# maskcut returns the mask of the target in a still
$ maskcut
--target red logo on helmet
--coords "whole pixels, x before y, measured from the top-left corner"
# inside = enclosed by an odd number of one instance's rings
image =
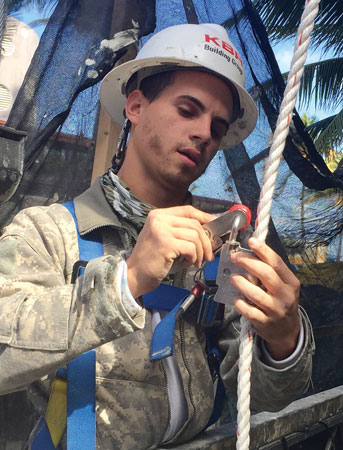
[[[205,35],[205,41],[208,43],[214,43],[217,47],[221,47],[222,48],[236,58],[240,63],[243,67],[243,63],[239,54],[238,53],[231,45],[217,37],[211,37],[210,35],[206,34]]]

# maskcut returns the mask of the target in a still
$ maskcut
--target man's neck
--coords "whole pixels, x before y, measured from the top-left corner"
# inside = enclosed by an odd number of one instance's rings
[[[157,183],[153,179],[141,176],[134,170],[126,170],[126,166],[122,166],[117,175],[127,186],[134,194],[139,199],[153,206],[158,208],[178,206],[185,204],[187,202],[188,194],[188,189],[180,190],[179,186],[174,190],[169,187],[162,186]]]

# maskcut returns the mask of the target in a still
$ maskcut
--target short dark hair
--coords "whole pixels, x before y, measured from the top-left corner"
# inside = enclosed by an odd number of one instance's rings
[[[137,78],[138,73],[136,73],[131,77],[127,83],[126,90],[127,97],[133,90],[138,89],[142,90],[145,97],[151,102],[159,97],[166,88],[174,83],[175,78],[176,74],[176,70],[165,70],[145,77],[139,82]]]

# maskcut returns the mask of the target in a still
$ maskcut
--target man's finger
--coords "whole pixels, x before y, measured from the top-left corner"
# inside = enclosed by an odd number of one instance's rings
[[[151,215],[149,222],[154,234],[157,238],[161,233],[161,229],[166,234],[177,237],[182,240],[183,239],[189,240],[195,242],[201,246],[201,252],[199,252],[201,259],[205,258],[208,262],[213,259],[213,254],[211,242],[198,220],[191,218],[189,218],[159,214]],[[174,207],[169,209],[175,209]],[[189,232],[185,231],[189,229]]]
[[[280,256],[275,253],[270,247],[263,242],[253,237],[249,239],[249,246],[251,250],[253,250],[257,257],[262,261],[263,261],[273,268],[274,270],[285,284],[293,285],[297,282],[297,278],[295,276],[285,263]]]
[[[261,285],[273,294],[277,294],[282,297],[287,298],[290,291],[296,291],[296,284],[297,280],[287,284],[283,281],[278,273],[274,269],[264,262],[254,257],[242,254],[237,254],[232,259],[234,263],[249,273],[245,277],[254,285],[258,285],[262,289]]]
[[[267,315],[274,314],[275,310],[278,306],[268,293],[267,293],[260,287],[253,284],[247,280],[244,276],[237,274],[232,274],[230,278],[231,283],[236,289],[240,291],[243,296],[251,302],[259,309],[263,311]]]
[[[200,265],[204,257],[204,252],[198,230],[183,228],[176,228],[173,232],[175,238],[181,241],[179,245],[180,251],[182,252],[182,248],[183,240],[194,244],[196,265]],[[186,256],[182,253],[182,256],[184,257]]]
[[[251,304],[248,303],[245,299],[240,297],[236,297],[234,300],[234,305],[237,312],[244,316],[246,319],[253,323],[255,322],[262,324],[267,323],[268,319],[267,315],[260,309],[255,305]]]

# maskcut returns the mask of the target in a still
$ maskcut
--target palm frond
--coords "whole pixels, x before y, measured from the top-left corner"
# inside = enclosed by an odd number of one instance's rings
[[[343,2],[340,0],[324,0],[320,10],[319,16],[314,29],[313,38],[313,45],[323,45],[324,51],[333,50],[335,57],[343,52],[343,32],[342,28],[343,14]]]
[[[299,92],[299,103],[302,105],[307,106],[314,100],[315,107],[324,108],[330,110],[334,110],[342,104],[343,98],[342,92],[343,82],[343,57],[338,57],[305,65],[301,86]]]
[[[254,5],[260,14],[269,35],[271,39],[277,41],[295,37],[297,32],[304,7],[304,0],[255,0]],[[320,9],[312,36],[312,46],[321,45],[325,51],[332,50],[336,56],[343,52],[343,31],[341,26],[343,19],[343,2],[340,0],[322,0],[320,4]]]
[[[267,30],[268,34],[272,40],[280,40],[295,35],[298,27],[303,6],[303,0],[297,0],[291,1],[285,0],[256,0],[254,4],[260,15]]]
[[[25,8],[30,8],[28,7],[37,8],[38,11],[47,15],[51,15],[50,14],[53,8],[57,5],[58,1],[59,0],[9,0],[9,9],[10,13],[17,12]]]
[[[343,58],[339,57],[316,62],[305,65],[301,84],[298,95],[298,102],[301,107],[308,107],[311,102],[314,101],[314,106],[320,108],[329,110],[333,110],[341,106],[343,99]],[[289,72],[282,73],[282,75],[286,82]],[[266,86],[266,92],[268,92],[268,87],[272,90],[272,86],[267,83],[263,86]]]
[[[59,0],[24,0],[24,7],[36,7],[39,12],[47,14],[51,13],[51,10],[57,5],[58,1]]]
[[[46,25],[48,23],[49,19],[50,18],[41,18],[43,19],[38,19],[33,21],[28,24],[31,28],[35,28],[40,26],[42,25]]]
[[[336,116],[336,114],[335,114],[320,120],[306,127],[306,131],[310,134],[313,139],[317,139],[322,131],[327,127]]]
[[[322,129],[319,133],[319,125],[317,122],[317,127],[313,127],[313,133],[316,133],[317,137],[314,138],[314,141],[317,151],[324,155],[328,155],[330,151],[335,150],[341,152],[343,151],[342,147],[343,141],[343,108],[339,113],[326,119],[322,121]],[[312,132],[310,131],[311,136],[313,137]]]

